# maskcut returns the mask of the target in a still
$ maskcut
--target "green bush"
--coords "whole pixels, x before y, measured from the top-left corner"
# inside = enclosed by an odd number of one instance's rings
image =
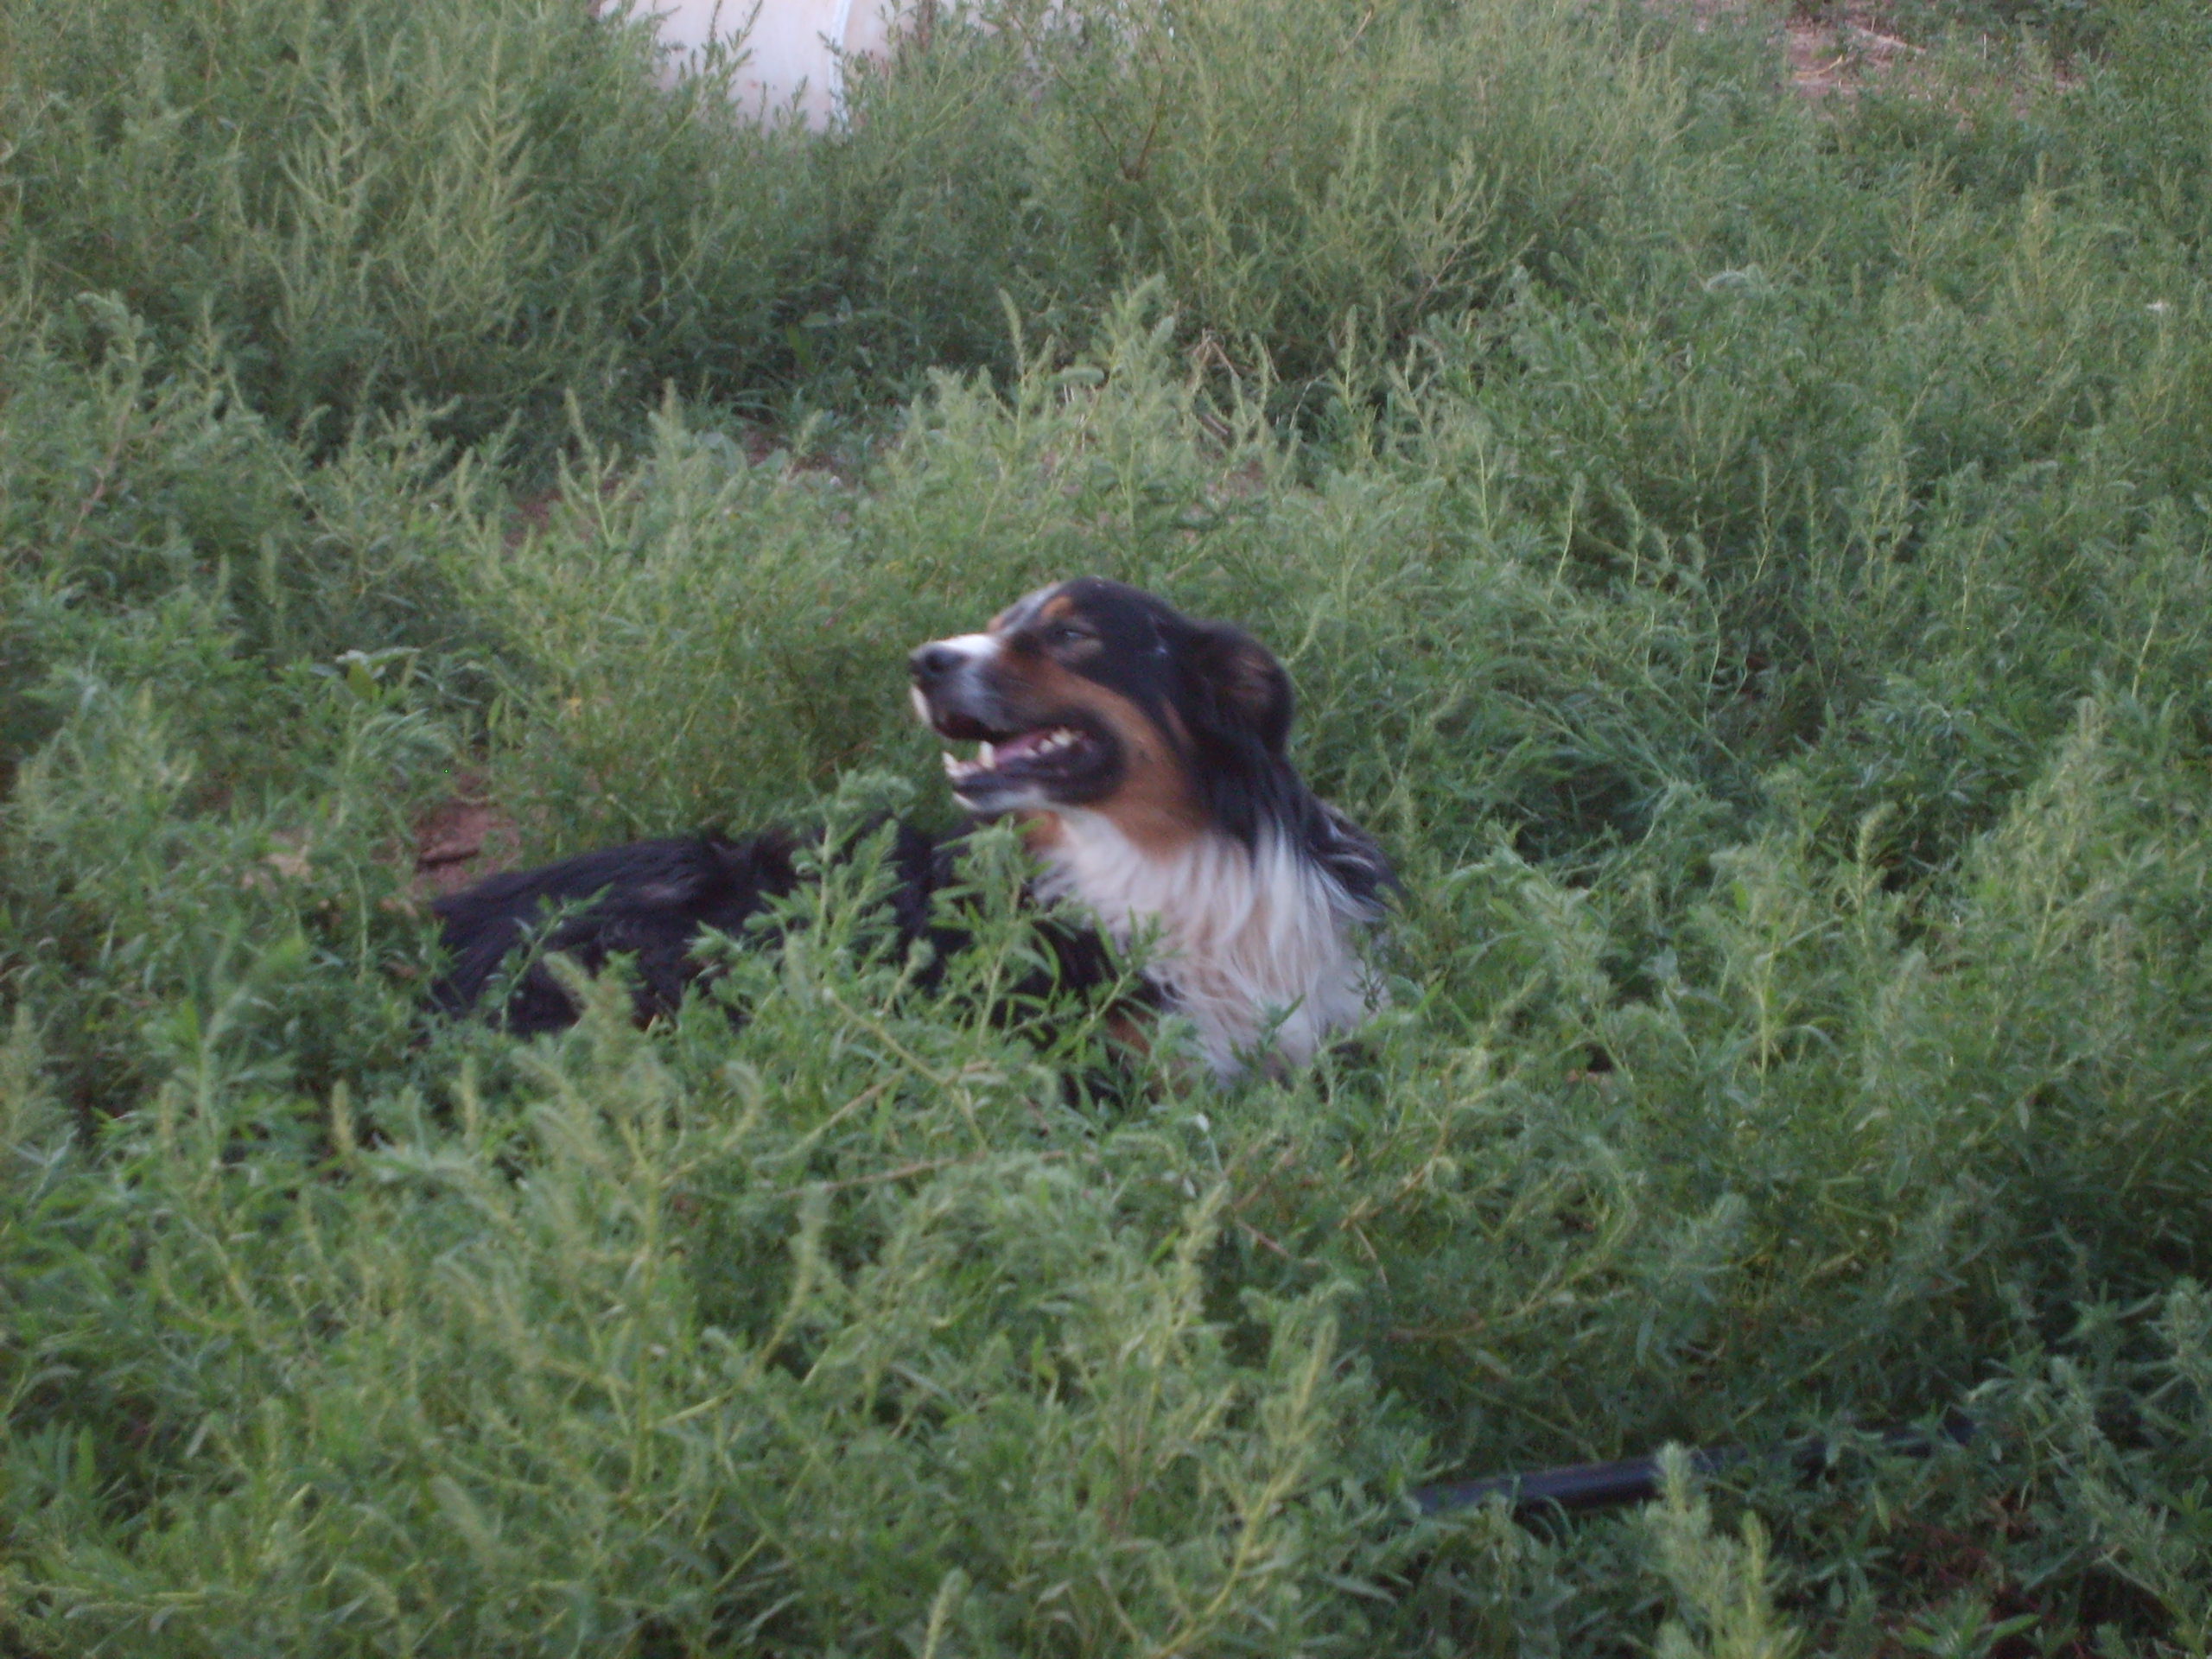
[[[174,342],[208,329],[220,336],[245,396],[281,425],[340,441],[359,420],[413,401],[436,409],[443,431],[476,439],[523,421],[534,436],[558,428],[564,394],[603,420],[672,377],[689,384],[753,368],[789,273],[779,264],[808,220],[778,209],[773,172],[761,163],[779,142],[739,124],[708,86],[671,98],[652,86],[643,27],[597,23],[586,8],[511,1],[447,8],[262,0],[240,7],[14,4],[5,15],[4,127],[10,131],[13,279],[61,300],[84,290],[114,295]]]
[[[1001,9],[909,42],[832,135],[747,130],[705,88],[656,91],[641,26],[522,3],[88,6],[2,9],[0,493],[0,1643],[22,1653],[456,1652],[2192,1652],[2205,1643],[2203,1284],[2212,1249],[2209,475],[2195,10],[2133,6],[2060,92],[1931,56],[1916,83],[1808,111],[1755,32],[1547,4]],[[577,1031],[529,1045],[419,1011],[435,953],[411,857],[425,813],[482,792],[527,857],[704,825],[951,816],[899,683],[906,650],[1074,572],[1114,575],[1254,629],[1297,678],[1299,763],[1389,845],[1408,887],[1383,963],[1394,998],[1360,1050],[1236,1088],[1109,1052],[1098,1006],[990,1007],[1035,944],[1004,837],[969,868],[978,948],[931,988],[871,918],[880,869],[843,865],[681,1018],[636,1033],[609,982]],[[1756,1459],[1625,1519],[1520,1525],[1504,1509],[1419,1521],[1404,1496],[1422,1478],[1819,1432],[1834,1453],[1818,1483]],[[1918,1463],[1858,1431],[1965,1405],[1981,1432]]]
[[[1542,260],[1636,180],[1673,125],[1669,83],[1631,57],[1605,52],[1576,6],[1506,3],[1370,10],[1326,0],[1190,9],[991,7],[944,25],[899,75],[855,74],[853,126],[832,139],[753,130],[727,109],[710,78],[664,95],[651,86],[645,27],[519,0],[444,9],[278,0],[200,11],[24,2],[5,17],[14,278],[48,296],[113,294],[173,344],[213,329],[255,409],[333,443],[363,416],[419,403],[446,435],[474,440],[518,425],[531,447],[558,442],[565,395],[598,430],[619,426],[664,383],[739,404],[837,402],[915,388],[944,361],[1005,362],[1002,292],[1050,326],[1074,330],[1123,285],[1162,272],[1188,309],[1186,334],[1248,365],[1269,356],[1300,386],[1328,374],[1346,340],[1397,340],[1429,309],[1480,303],[1516,260]],[[1575,83],[1566,105],[1540,90]]]
[[[1268,360],[1294,385],[1319,381],[1337,369],[1342,349],[1395,344],[1427,313],[1481,305],[1516,264],[1553,260],[1666,149],[1677,117],[1673,88],[1633,54],[1609,53],[1582,9],[1550,3],[1363,6],[1328,0],[1267,0],[1267,3],[985,7],[971,31],[935,37],[925,73],[865,80],[841,162],[879,193],[868,287],[894,312],[988,319],[992,287],[1004,287],[1033,315],[1077,318],[1128,282],[1158,274],[1176,297],[1186,335],[1249,368]],[[1011,81],[1033,89],[1027,109],[989,93]],[[951,133],[962,149],[949,166],[928,166]]]

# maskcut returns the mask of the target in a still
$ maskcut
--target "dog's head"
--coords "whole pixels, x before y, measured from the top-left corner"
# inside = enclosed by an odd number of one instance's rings
[[[1083,807],[1114,817],[1139,842],[1222,828],[1249,840],[1256,820],[1236,804],[1265,797],[1278,777],[1294,788],[1285,753],[1294,709],[1289,677],[1274,657],[1242,631],[1185,617],[1156,597],[1109,581],[1085,576],[1033,592],[995,618],[986,632],[929,642],[911,655],[914,706],[923,720],[944,738],[981,744],[975,759],[944,756],[957,798],[979,816]]]

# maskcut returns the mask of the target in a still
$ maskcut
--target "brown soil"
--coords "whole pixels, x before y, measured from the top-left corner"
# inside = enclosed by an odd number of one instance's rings
[[[512,861],[519,841],[512,817],[481,795],[476,780],[464,779],[456,796],[432,810],[416,826],[415,888],[419,897],[435,898],[454,893],[485,875],[495,873]]]
[[[1810,100],[1849,98],[1863,87],[1912,77],[1916,66],[1927,63],[1929,48],[1897,34],[1886,6],[1878,3],[1809,7],[1781,0],[1648,0],[1651,5],[1687,9],[1700,25],[1722,18],[1769,23],[1795,88]],[[2070,86],[2072,77],[2061,68],[2053,73],[2057,86]]]
[[[1864,79],[1879,77],[1897,65],[1921,55],[1923,49],[1861,20],[1848,17],[1832,24],[1794,15],[1783,25],[1785,52],[1794,85],[1806,96],[1817,99],[1840,92],[1848,94]]]

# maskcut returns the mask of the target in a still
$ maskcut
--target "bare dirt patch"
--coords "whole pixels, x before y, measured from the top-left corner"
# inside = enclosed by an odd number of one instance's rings
[[[434,808],[419,821],[416,828],[415,887],[418,896],[433,899],[448,895],[512,863],[521,842],[513,818],[482,794],[479,780],[464,779],[454,797]]]
[[[1768,27],[1784,60],[1792,86],[1815,102],[1850,97],[1870,86],[1903,84],[1910,92],[1916,80],[1930,95],[1940,96],[1936,65],[1943,60],[1926,43],[1904,37],[1883,4],[1807,7],[1775,0],[1649,0],[1654,7],[1688,11],[1700,27],[1722,20]],[[1993,73],[2018,79],[2023,69],[2010,44],[1984,36],[1979,44]],[[2073,82],[2063,67],[2048,69],[2049,78],[2062,89]]]
[[[1873,26],[1872,22],[1849,16],[1830,22],[1793,14],[1783,24],[1784,45],[1792,82],[1800,92],[1811,98],[1825,98],[1839,92],[1848,94],[1865,79],[1879,78],[1897,67],[1924,54],[1924,48]]]

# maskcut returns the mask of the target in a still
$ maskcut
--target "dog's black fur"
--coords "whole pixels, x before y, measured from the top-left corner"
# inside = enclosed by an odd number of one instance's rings
[[[642,1024],[675,1014],[703,972],[694,951],[708,930],[742,940],[753,922],[800,885],[799,842],[787,831],[769,831],[739,841],[713,834],[649,840],[582,855],[555,864],[490,878],[435,904],[447,954],[447,970],[432,988],[432,1003],[447,1014],[463,1014],[479,1006],[518,946],[530,942],[534,951],[508,988],[495,1018],[506,1030],[527,1035],[565,1028],[579,1011],[546,959],[557,952],[596,976],[616,957],[630,963],[636,1019]],[[911,824],[899,823],[885,858],[891,880],[885,918],[899,955],[926,939],[931,957],[915,982],[924,989],[935,988],[946,957],[968,944],[965,933],[935,914],[938,895],[954,885],[963,837],[936,838]],[[1015,997],[1040,995],[1057,987],[1078,991],[1096,989],[1117,979],[1111,951],[1095,931],[1055,922],[1039,930],[1051,967],[1011,988]]]

